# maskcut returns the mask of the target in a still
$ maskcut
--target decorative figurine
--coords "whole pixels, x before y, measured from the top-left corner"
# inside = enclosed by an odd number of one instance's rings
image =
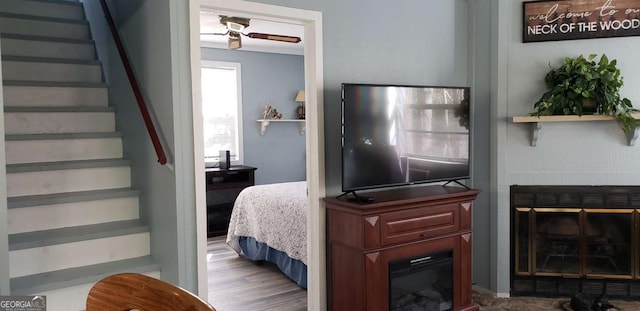
[[[265,108],[262,115],[263,117],[263,119],[280,119],[282,118],[282,114],[280,113],[274,108],[270,105],[269,106],[269,101],[266,105],[265,103]]]

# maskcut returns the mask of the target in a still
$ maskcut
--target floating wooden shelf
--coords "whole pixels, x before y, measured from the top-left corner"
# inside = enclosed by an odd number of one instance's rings
[[[304,135],[306,127],[306,120],[302,119],[260,119],[256,121],[259,122],[261,126],[260,131],[260,135],[264,135],[268,126],[271,122],[281,123],[282,122],[295,123],[299,123],[300,135]]]
[[[549,122],[569,122],[592,121],[615,121],[615,117],[608,115],[584,115],[580,116],[574,115],[554,115],[550,116],[515,116],[510,118],[513,123],[528,123],[531,127],[531,146],[537,146],[538,134],[542,127],[542,123]],[[627,135],[628,146],[634,146],[639,134],[639,128],[634,127]],[[636,119],[640,119],[640,113],[631,114]]]

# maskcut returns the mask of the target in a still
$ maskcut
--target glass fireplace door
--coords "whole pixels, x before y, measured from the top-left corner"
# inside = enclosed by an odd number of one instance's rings
[[[637,239],[632,225],[637,216],[633,209],[583,209],[561,208],[517,208],[515,215],[515,225],[514,230],[516,234],[515,249],[515,271],[517,275],[548,276],[562,276],[575,277],[632,279],[635,273],[633,264],[638,256],[633,247]]]
[[[570,296],[580,293],[596,296],[605,295],[611,298],[640,299],[640,186],[593,186],[571,185],[527,186],[511,185],[511,293],[515,296]]]
[[[533,241],[535,253],[534,262],[534,273],[537,275],[579,275],[581,246],[580,245],[580,228],[581,220],[580,213],[581,209],[568,209],[536,208],[534,210]]]
[[[632,278],[632,272],[631,265],[633,257],[632,246],[632,229],[633,210],[629,209],[591,209],[585,211],[585,225],[584,229],[585,251],[585,261],[584,274],[593,277],[600,277],[605,276],[609,277]]]

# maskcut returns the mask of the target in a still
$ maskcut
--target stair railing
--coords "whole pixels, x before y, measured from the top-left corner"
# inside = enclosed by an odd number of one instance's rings
[[[150,115],[139,85],[135,76],[128,57],[112,16],[107,5],[106,0],[100,0],[101,5],[107,22],[111,32],[131,86],[148,132],[152,142],[160,164],[164,165],[168,162],[163,148]]]

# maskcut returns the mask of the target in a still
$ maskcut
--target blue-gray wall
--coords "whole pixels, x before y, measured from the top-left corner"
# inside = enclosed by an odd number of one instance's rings
[[[483,191],[474,206],[474,282],[489,287],[489,277],[495,275],[487,259],[497,253],[488,251],[495,246],[496,235],[489,236],[496,219],[486,215],[496,209],[489,207],[489,193],[495,191],[490,181],[489,145],[493,134],[488,134],[491,124],[487,117],[488,111],[492,111],[493,94],[489,94],[489,81],[494,82],[491,74],[496,67],[491,56],[496,50],[494,26],[490,21],[497,11],[497,0],[482,1],[489,9],[476,2],[465,0],[442,1],[438,0],[380,1],[355,0],[349,1],[327,0],[262,0],[263,3],[319,11],[323,14],[323,28],[324,94],[327,194],[335,195],[340,193],[340,83],[352,82],[471,86],[473,90],[473,186]],[[158,91],[158,96],[169,95],[168,98],[156,98],[153,102],[169,141],[186,157],[193,134],[188,132],[190,124],[183,118],[191,112],[190,99],[158,88],[168,88],[175,92],[185,88],[164,75],[182,78],[184,73],[178,63],[188,61],[188,44],[176,45],[176,41],[167,44],[165,40],[174,40],[177,32],[181,34],[186,26],[183,0],[156,0],[143,2],[133,13],[123,12],[122,16],[131,16],[122,23],[128,43],[134,54],[149,94]],[[157,218],[152,222],[158,231],[163,224],[167,230],[155,236],[154,251],[164,262],[170,276],[194,277],[195,273],[187,266],[194,267],[195,247],[184,242],[181,231],[193,223],[186,215],[176,221],[175,216],[188,214],[191,194],[182,182],[189,173],[180,173],[176,168],[176,179],[163,177],[152,181],[145,189],[158,196],[158,200],[147,198],[159,204]],[[153,163],[145,163],[136,176],[157,177]],[[265,137],[275,134],[277,126],[288,134],[287,127],[270,125]],[[186,251],[184,256],[172,255],[178,249]],[[174,189],[177,198],[162,191]],[[190,280],[180,280],[183,285],[194,286]],[[166,245],[156,244],[166,238]],[[166,180],[170,186],[159,185]],[[251,126],[246,126],[245,132],[251,131]]]
[[[175,171],[159,164],[120,59],[102,14],[98,1],[83,1],[105,72],[105,77],[109,85],[109,102],[116,110],[116,128],[124,134],[124,156],[132,162],[132,186],[141,191],[140,202],[141,218],[148,222],[151,232],[151,254],[162,266],[162,278],[191,290],[196,290],[195,225],[195,207],[193,160],[193,130],[191,108],[191,94],[182,90],[190,90],[190,65],[189,52],[188,1],[166,0],[142,1],[109,0],[108,2],[118,21],[118,27],[149,109],[153,116],[171,165],[175,167]]]
[[[491,4],[487,1],[471,1],[465,0],[443,1],[439,0],[379,1],[355,0],[351,1],[283,0],[259,0],[254,2],[318,11],[322,12],[324,77],[326,187],[328,196],[338,195],[341,190],[340,85],[344,82],[472,86],[473,143],[472,154],[472,186],[482,191],[474,205],[473,270],[473,282],[490,289],[491,236],[490,217],[490,124],[489,115],[491,102],[490,85]]]
[[[492,254],[490,250],[494,241],[491,223],[491,205],[490,201],[492,194],[490,178],[491,174],[491,129],[490,122],[492,97],[491,92],[491,74],[492,64],[491,60],[492,50],[490,31],[492,18],[492,0],[469,1],[468,19],[469,23],[469,67],[468,71],[473,103],[472,108],[473,123],[472,128],[472,142],[473,146],[472,163],[472,187],[482,190],[473,205],[473,282],[483,287],[491,289],[492,272]]]
[[[267,101],[283,115],[283,119],[295,119],[295,110],[299,103],[293,102],[298,91],[304,89],[304,56],[207,48],[203,48],[201,59],[206,60],[241,63],[243,113],[242,120],[243,124],[244,156],[244,164],[258,168],[255,176],[257,184],[266,184],[270,183],[305,180],[306,176],[305,136],[300,134],[298,123],[271,123],[262,137],[260,133],[260,127],[256,120],[260,118]]]
[[[494,32],[500,44],[492,51],[501,56],[495,66],[502,69],[498,71],[496,91],[498,95],[497,108],[493,121],[498,127],[496,135],[496,157],[500,165],[496,169],[497,176],[496,221],[495,225],[498,229],[494,238],[497,245],[495,255],[497,259],[497,292],[509,293],[509,185],[640,185],[640,148],[628,146],[625,135],[615,121],[603,122],[569,122],[543,125],[535,148],[530,146],[529,125],[508,123],[508,117],[528,114],[533,111],[533,106],[545,90],[544,77],[549,70],[549,64],[555,67],[559,66],[565,57],[594,54],[605,54],[611,59],[616,59],[625,84],[620,93],[631,100],[635,107],[640,107],[640,77],[638,70],[640,63],[637,52],[640,48],[640,40],[636,37],[575,40],[533,43],[522,43],[522,1],[500,1],[498,8],[504,17]],[[620,4],[618,9],[626,9]]]
[[[521,39],[522,1],[468,0],[347,1],[329,0],[258,0],[263,3],[319,11],[323,13],[323,34],[325,129],[327,193],[332,196],[340,192],[340,112],[339,87],[342,82],[454,85],[470,85],[473,91],[473,186],[484,191],[474,205],[474,282],[502,293],[509,292],[509,233],[508,188],[511,184],[638,184],[638,148],[626,146],[624,136],[614,122],[591,122],[545,125],[536,147],[529,147],[527,126],[507,123],[508,116],[528,114],[544,89],[543,78],[549,63],[556,65],[566,56],[604,52],[611,58],[617,58],[626,84],[622,93],[638,105],[640,76],[634,73],[640,62],[635,55],[640,45],[636,37],[566,41],[522,44]],[[163,88],[170,88],[175,92],[183,88],[165,74],[180,78],[185,75],[176,64],[188,57],[188,43],[176,48],[176,40],[168,49],[166,41],[175,39],[176,32],[184,32],[184,1],[174,0],[145,1],[132,13],[121,14],[130,17],[123,25],[148,89],[147,94],[167,95]],[[190,201],[188,191],[182,190],[184,177],[167,178],[149,163],[136,170],[135,176],[163,177],[147,186],[158,195],[159,210],[156,226],[167,223],[166,232],[157,237],[170,240],[166,245],[154,245],[171,270],[185,269],[174,265],[189,265],[170,253],[182,248],[181,239],[172,235],[189,225],[189,218],[171,219],[188,207],[164,206],[168,195],[175,202]],[[177,150],[183,149],[194,136],[186,131],[189,125],[182,115],[188,115],[190,100],[182,94],[173,95],[173,100],[160,98],[153,101],[167,133]],[[175,188],[176,198],[162,191]],[[176,111],[171,123],[168,110]],[[191,271],[183,270],[180,275],[190,275]],[[169,187],[159,184],[168,180]],[[273,134],[271,126],[266,135]]]
[[[341,117],[340,100],[340,85],[344,82],[410,84],[419,85],[447,85],[464,86],[469,85],[468,76],[468,44],[467,1],[462,0],[448,1],[431,0],[394,2],[357,0],[353,1],[275,0],[264,0],[259,2],[290,7],[320,11],[323,15],[323,39],[325,127],[325,157],[328,195],[339,194],[341,189],[340,169],[340,121]]]

